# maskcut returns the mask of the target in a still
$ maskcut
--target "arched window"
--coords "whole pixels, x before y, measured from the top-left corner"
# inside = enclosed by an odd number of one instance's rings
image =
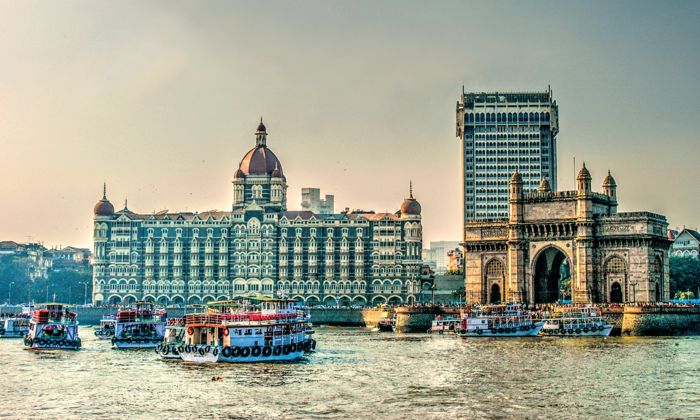
[[[496,259],[492,259],[488,264],[486,268],[486,272],[488,276],[503,276],[505,272],[505,269],[503,264],[500,260]]]
[[[608,260],[606,264],[606,273],[626,273],[626,264],[622,258],[615,256]]]

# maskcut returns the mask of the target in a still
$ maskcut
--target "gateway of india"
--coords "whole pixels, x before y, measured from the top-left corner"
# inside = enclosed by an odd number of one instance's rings
[[[509,182],[509,218],[466,220],[463,235],[466,299],[472,303],[491,303],[511,301],[532,304],[549,303],[569,297],[575,303],[649,302],[669,300],[669,274],[668,253],[671,242],[666,238],[668,222],[664,216],[646,212],[617,213],[616,183],[609,172],[603,183],[603,193],[592,192],[592,178],[584,164],[577,177],[577,190],[553,192],[545,177],[536,192],[524,193],[522,176],[516,170]],[[565,279],[571,282],[566,291],[561,289]]]

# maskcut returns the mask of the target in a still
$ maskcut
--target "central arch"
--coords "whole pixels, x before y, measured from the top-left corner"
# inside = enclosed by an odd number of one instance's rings
[[[571,300],[572,295],[571,284],[571,264],[567,255],[557,247],[549,246],[540,252],[535,259],[534,265],[532,287],[533,303],[537,304],[542,303],[554,303],[561,300]]]

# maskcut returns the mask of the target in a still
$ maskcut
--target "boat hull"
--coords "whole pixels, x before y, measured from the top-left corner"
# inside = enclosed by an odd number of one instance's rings
[[[27,333],[27,329],[23,330],[15,331],[6,331],[2,334],[0,334],[0,339],[3,338],[10,338],[8,339],[15,338],[22,338]]]
[[[609,324],[602,327],[596,327],[595,332],[591,329],[586,328],[582,329],[573,329],[547,328],[543,328],[540,332],[541,336],[569,337],[592,336],[605,337],[609,336],[614,326],[615,325]]]
[[[139,338],[135,339],[129,338],[125,339],[113,337],[112,340],[112,347],[115,349],[133,349],[150,348],[154,348],[163,341],[163,337],[145,338]]]
[[[33,340],[25,337],[25,342],[24,344],[26,349],[39,350],[76,350],[80,349],[81,345],[80,340],[59,340],[37,339]]]
[[[107,340],[111,339],[114,335],[114,331],[112,331],[106,332],[102,330],[94,331],[94,335],[99,339],[103,340]]]
[[[494,330],[490,329],[478,329],[461,330],[459,334],[463,337],[502,337],[506,338],[519,337],[530,337],[537,336],[545,324],[542,322],[537,322],[528,328],[522,329],[518,327],[508,328],[499,328]]]
[[[179,351],[181,359],[188,362],[213,363],[264,363],[288,361],[293,361],[302,357],[307,352],[312,352],[315,348],[315,340],[309,340],[308,345],[301,345],[293,351],[289,345],[270,347],[258,347],[260,346],[237,348],[224,348],[221,346],[201,346],[181,345],[176,349]]]
[[[155,351],[161,359],[170,360],[181,360],[181,355],[177,350],[178,344],[163,344],[155,346]]]

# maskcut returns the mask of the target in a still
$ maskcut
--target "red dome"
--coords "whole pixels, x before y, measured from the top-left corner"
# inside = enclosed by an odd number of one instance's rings
[[[422,210],[421,206],[414,198],[410,197],[410,198],[406,199],[401,206],[401,215],[420,215]]]
[[[272,151],[263,145],[259,145],[247,153],[240,163],[240,170],[246,175],[271,175],[277,167],[279,171],[279,175],[283,176],[282,165]]]
[[[114,208],[112,204],[105,198],[104,198],[95,205],[94,210],[94,214],[99,216],[112,215],[114,214]]]

